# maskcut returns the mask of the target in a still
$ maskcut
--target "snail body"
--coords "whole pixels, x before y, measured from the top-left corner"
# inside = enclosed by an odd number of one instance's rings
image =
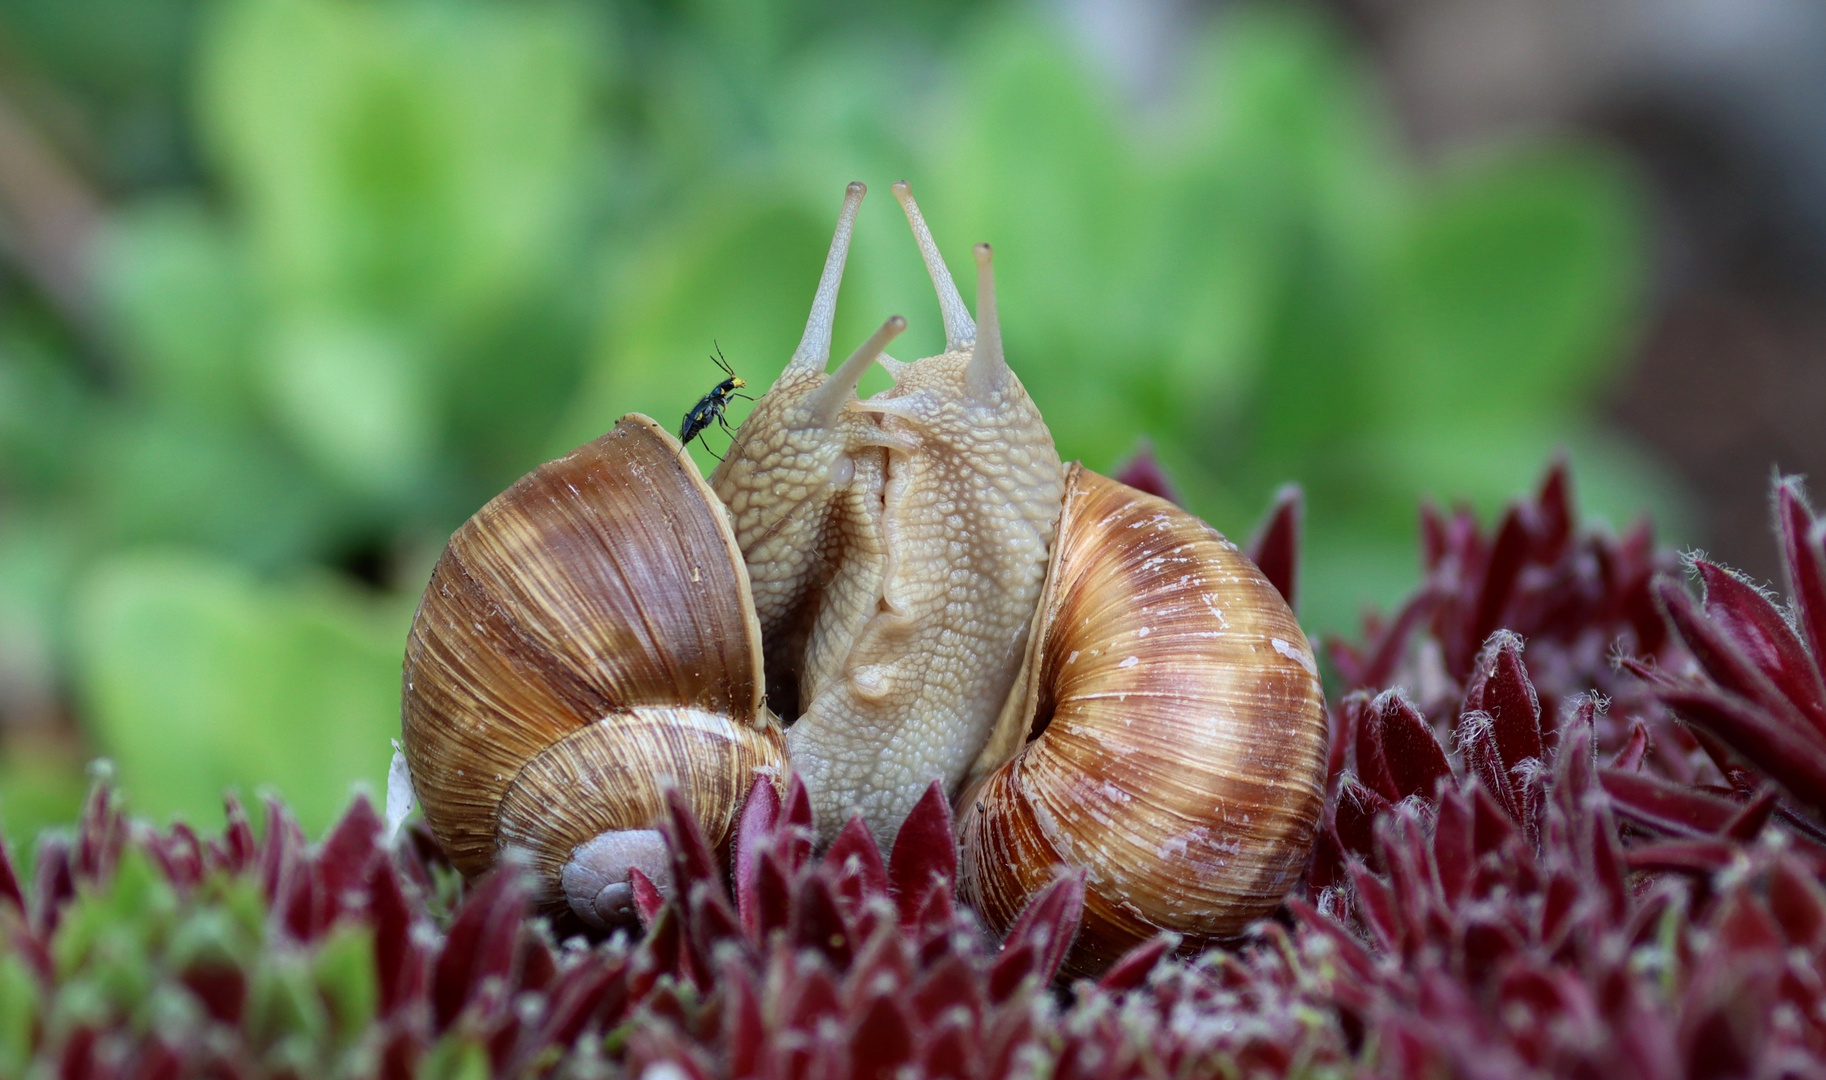
[[[641,417],[522,480],[458,531],[427,592],[407,649],[405,746],[409,768],[433,830],[467,874],[509,851],[526,850],[546,885],[547,899],[601,925],[621,911],[631,867],[648,868],[659,795],[620,783],[643,770],[685,786],[713,842],[728,832],[754,774],[794,770],[805,782],[824,841],[858,813],[884,846],[933,779],[958,798],[963,895],[999,930],[1063,861],[1088,873],[1086,941],[1072,961],[1085,970],[1162,928],[1199,941],[1231,934],[1275,905],[1303,868],[1318,814],[1326,734],[1312,652],[1281,597],[1233,546],[1193,516],[1114,481],[1062,466],[1040,413],[1003,357],[989,247],[978,245],[978,320],[973,322],[904,183],[895,185],[939,297],[948,341],[944,354],[902,364],[882,351],[906,323],[896,316],[829,374],[830,327],[862,185],[850,185],[803,340],[775,385],[758,400],[708,484],[665,431]],[[874,362],[896,378],[892,389],[860,401],[854,388]],[[559,630],[572,616],[605,620],[609,628]],[[534,586],[510,585],[515,560],[525,561]],[[558,714],[538,736],[532,714],[550,706]],[[566,584],[562,562],[592,562]],[[633,501],[633,508],[595,508],[597,498]],[[554,626],[518,610],[543,604]]]
[[[777,491],[809,493],[790,513],[812,519],[822,498],[829,499],[829,533],[799,541],[801,548],[826,553],[820,564],[833,570],[829,586],[800,577],[813,602],[797,599],[811,628],[797,667],[800,712],[787,733],[792,764],[806,784],[823,839],[829,839],[852,812],[860,812],[884,849],[933,778],[955,791],[989,735],[1021,664],[1062,500],[1062,466],[1041,416],[1003,356],[987,246],[978,248],[980,329],[969,316],[906,185],[895,185],[940,298],[947,338],[946,352],[908,364],[888,361],[896,385],[866,402],[854,399],[855,381],[905,323],[896,316],[826,381],[814,383],[805,372],[824,363],[803,346],[785,375],[761,400],[711,481],[734,509],[738,537],[751,567],[767,566],[781,534],[772,525],[786,509],[755,510]],[[780,435],[776,420],[809,399],[826,422],[816,443],[822,453],[854,468],[794,469],[782,484],[773,454],[756,466],[755,446],[806,445],[807,424]],[[828,319],[823,281],[813,323]],[[846,223],[862,193],[855,184],[846,203]],[[832,260],[841,271],[842,224]],[[801,479],[808,475],[830,478],[821,486]]]

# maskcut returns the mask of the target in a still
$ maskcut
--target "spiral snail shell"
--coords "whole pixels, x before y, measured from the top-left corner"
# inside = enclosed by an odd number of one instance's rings
[[[977,319],[972,319],[904,182],[895,186],[939,297],[948,346],[941,355],[903,364],[883,352],[906,323],[895,317],[828,374],[831,324],[862,185],[850,185],[802,342],[707,483],[673,438],[646,417],[627,416],[609,434],[521,479],[455,534],[415,618],[406,656],[404,751],[430,827],[460,868],[473,875],[512,851],[530,857],[548,902],[603,927],[627,919],[630,868],[663,881],[663,852],[653,831],[663,782],[678,783],[715,843],[726,837],[755,774],[797,773],[808,787],[822,840],[857,813],[885,846],[933,779],[957,796],[962,896],[999,932],[1063,862],[1087,874],[1086,921],[1070,965],[1089,972],[1162,928],[1196,943],[1232,934],[1276,905],[1304,868],[1319,813],[1327,732],[1312,652],[1281,596],[1233,545],[1182,509],[1061,461],[1038,410],[1003,357],[989,247],[979,244]],[[856,383],[877,362],[896,379],[892,389],[861,401]]]

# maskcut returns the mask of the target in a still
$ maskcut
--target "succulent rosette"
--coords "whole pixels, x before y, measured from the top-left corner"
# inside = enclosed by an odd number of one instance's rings
[[[723,865],[679,792],[668,796],[661,824],[670,896],[634,872],[637,931],[561,940],[535,908],[534,879],[512,864],[466,884],[419,822],[394,835],[363,798],[315,845],[274,801],[259,836],[236,801],[219,836],[132,820],[104,778],[73,833],[39,840],[28,883],[0,859],[0,1074],[39,1077],[865,1077],[1516,1076],[1696,1077],[1817,1075],[1826,1061],[1826,846],[1820,842],[1822,530],[1792,480],[1775,492],[1790,608],[1707,560],[1689,560],[1704,592],[1696,598],[1643,529],[1621,539],[1578,529],[1558,470],[1489,535],[1465,515],[1428,514],[1428,578],[1397,615],[1331,651],[1347,688],[1328,703],[1334,734],[1319,840],[1304,886],[1234,942],[1198,951],[1167,935],[1137,946],[1095,981],[1061,974],[1086,898],[1081,874],[1059,872],[998,938],[956,899],[955,823],[936,789],[919,801],[885,856],[861,819],[851,819],[820,852],[804,787],[758,784],[744,804]],[[1299,503],[1279,501],[1251,550],[1284,594],[1296,581]]]

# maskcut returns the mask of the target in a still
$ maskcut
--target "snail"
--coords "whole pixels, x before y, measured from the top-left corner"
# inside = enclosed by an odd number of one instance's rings
[[[990,247],[977,245],[978,297],[973,321],[905,182],[894,185],[941,304],[946,351],[906,364],[884,353],[906,322],[892,317],[834,371],[827,372],[834,311],[863,185],[850,184],[800,345],[707,481],[669,433],[640,415],[516,483],[457,531],[434,573],[408,638],[402,729],[409,775],[433,833],[468,875],[510,855],[530,860],[545,903],[603,928],[631,918],[631,869],[665,882],[664,844],[653,830],[665,782],[678,784],[714,844],[725,843],[754,776],[797,773],[810,793],[821,842],[857,813],[884,846],[934,779],[956,798],[961,894],[999,934],[1062,862],[1087,874],[1086,917],[1070,966],[1090,972],[1163,928],[1183,934],[1188,948],[1233,934],[1277,904],[1303,871],[1320,809],[1327,731],[1312,650],[1280,594],[1234,546],[1188,511],[1060,460],[1041,415],[1003,355]],[[895,379],[891,390],[860,400],[858,380],[876,363]]]

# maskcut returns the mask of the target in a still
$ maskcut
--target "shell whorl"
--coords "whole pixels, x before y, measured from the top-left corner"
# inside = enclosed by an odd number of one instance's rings
[[[1055,552],[1022,681],[979,768],[985,775],[960,798],[960,896],[1000,933],[1062,863],[1087,871],[1086,919],[1069,965],[1089,972],[1161,930],[1177,931],[1192,945],[1235,934],[1279,903],[1303,870],[1320,811],[1327,735],[1319,683],[1309,645],[1282,597],[1241,552],[1207,525],[1172,504],[1074,466]]]
[[[525,851],[552,889],[573,849],[604,829],[646,828],[658,815],[658,778],[672,776],[711,831],[728,826],[757,769],[784,770],[780,733],[762,704],[760,637],[745,566],[724,513],[678,441],[651,419],[631,414],[604,436],[533,471],[484,507],[453,535],[415,616],[407,644],[403,701],[403,750],[431,830],[461,871],[479,874],[507,850]],[[641,774],[650,792],[631,796],[621,778]],[[688,746],[693,768],[669,768]],[[575,753],[587,748],[601,759],[581,766]]]

